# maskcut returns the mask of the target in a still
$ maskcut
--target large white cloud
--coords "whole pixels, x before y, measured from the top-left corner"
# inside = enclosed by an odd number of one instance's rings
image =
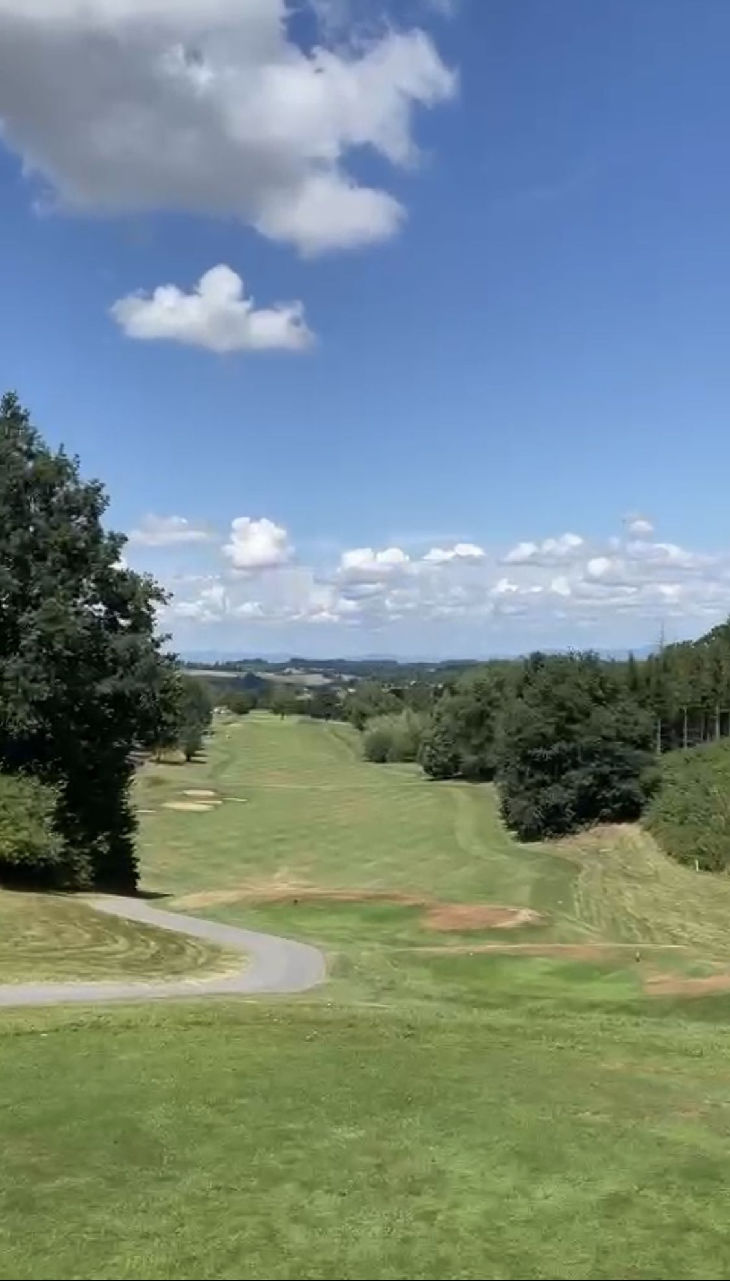
[[[151,295],[133,294],[119,300],[111,307],[111,314],[129,338],[141,340],[167,340],[203,348],[219,353],[272,350],[302,350],[312,344],[313,336],[305,322],[303,306],[300,302],[278,304],[271,308],[256,309],[253,299],[245,297],[244,282],[230,267],[221,264],[206,272],[189,295],[172,284],[157,287]]]
[[[223,547],[235,570],[254,572],[275,568],[284,565],[291,559],[293,552],[286,529],[265,517],[257,519],[242,515],[232,521],[229,542]]]
[[[342,39],[305,50],[292,41],[288,28],[291,7],[282,0],[0,0],[0,118],[5,143],[21,155],[28,171],[41,174],[65,207],[101,212],[176,210],[239,217],[268,237],[290,241],[309,253],[381,240],[397,231],[405,211],[389,192],[359,183],[346,164],[349,153],[366,146],[394,165],[409,165],[414,158],[413,117],[415,107],[431,107],[454,94],[455,78],[424,31],[387,28],[367,41]]]

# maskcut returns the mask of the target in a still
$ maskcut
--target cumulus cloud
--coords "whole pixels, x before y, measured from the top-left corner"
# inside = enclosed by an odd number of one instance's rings
[[[173,284],[158,286],[150,296],[139,292],[120,299],[111,306],[111,314],[128,337],[140,340],[167,340],[220,353],[273,350],[301,351],[312,344],[313,336],[305,322],[303,305],[299,302],[277,304],[271,308],[256,308],[253,299],[245,296],[244,281],[229,267],[222,264],[207,271],[189,295]]]
[[[458,543],[450,548],[433,547],[425,554],[424,561],[439,564],[448,563],[452,561],[478,561],[483,559],[486,553],[480,546],[470,543]]]
[[[647,538],[651,538],[654,532],[654,526],[651,521],[644,517],[639,515],[631,515],[625,519],[625,524],[627,532],[631,537],[639,539]]]
[[[283,630],[300,625],[343,627],[376,633],[403,625],[428,638],[430,626],[470,627],[480,649],[512,628],[514,649],[557,643],[609,644],[622,626],[635,643],[655,637],[663,621],[680,635],[724,619],[730,603],[730,553],[710,554],[628,533],[601,541],[573,535],[559,535],[539,543],[518,544],[538,551],[520,555],[506,567],[489,549],[463,542],[411,556],[399,546],[350,548],[329,564],[294,564],[287,530],[264,519],[238,518],[225,551],[230,566],[213,577],[171,585],[177,594],[170,615],[194,623],[268,626]]]
[[[550,537],[540,542],[524,541],[520,542],[508,552],[504,558],[505,564],[552,564],[575,556],[584,545],[584,538],[569,531],[557,537]]]
[[[279,0],[0,0],[0,115],[5,143],[22,157],[27,172],[41,175],[63,208],[104,213],[175,210],[239,218],[272,239],[291,241],[307,254],[377,241],[395,234],[405,214],[402,206],[388,191],[360,183],[346,167],[349,154],[364,146],[395,166],[411,166],[417,154],[413,131],[415,109],[432,107],[454,95],[457,81],[423,30],[400,31],[389,25],[368,40],[322,31],[320,43],[306,50],[292,40],[288,25],[293,6]]]
[[[150,514],[143,519],[138,527],[131,530],[128,536],[129,543],[150,547],[159,547],[208,542],[212,536],[211,531],[204,526],[194,524],[188,519],[179,515],[165,516]]]
[[[284,565],[291,559],[293,552],[286,529],[265,517],[257,519],[242,515],[232,521],[230,536],[223,550],[236,570],[250,572],[254,572],[276,568]]]

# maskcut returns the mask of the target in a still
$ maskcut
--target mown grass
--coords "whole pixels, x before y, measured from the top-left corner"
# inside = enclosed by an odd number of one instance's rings
[[[142,979],[220,973],[240,966],[240,957],[233,957],[203,942],[96,912],[81,899],[69,896],[0,891],[0,983],[73,979]]]
[[[236,727],[221,726],[202,761],[191,767],[151,766],[140,779],[146,887],[169,892],[183,909],[320,942],[329,954],[332,978],[324,988],[295,999],[205,1002],[121,1009],[6,1012],[0,1017],[3,1092],[0,1113],[0,1278],[65,1278],[718,1278],[730,1275],[730,1232],[727,1227],[727,1152],[730,1139],[730,996],[650,999],[644,985],[651,972],[701,973],[727,964],[730,882],[698,874],[667,859],[644,832],[604,830],[553,847],[517,846],[499,824],[491,788],[427,783],[413,769],[364,765],[348,730],[252,716]],[[433,931],[416,903],[354,898],[358,889],[449,902],[492,902],[532,908],[542,920],[515,930]],[[243,798],[198,814],[164,809],[191,787]],[[337,889],[354,892],[349,902],[327,896]]]
[[[659,1005],[649,1019],[619,992],[596,1004],[497,998],[482,1009],[474,973],[460,969],[457,1004],[399,1012],[339,1006],[225,1004],[96,1014],[9,1016],[2,1020],[3,1089],[0,1242],[0,1276],[28,1278],[374,1278],[725,1277],[730,1264],[726,1187],[730,1084],[727,1004],[703,1022]]]

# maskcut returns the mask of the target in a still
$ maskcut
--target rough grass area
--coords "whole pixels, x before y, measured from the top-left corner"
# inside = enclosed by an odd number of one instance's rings
[[[240,957],[229,956],[199,940],[191,939],[93,911],[82,899],[67,896],[0,891],[0,983],[71,979],[146,979],[218,973],[240,967]]]

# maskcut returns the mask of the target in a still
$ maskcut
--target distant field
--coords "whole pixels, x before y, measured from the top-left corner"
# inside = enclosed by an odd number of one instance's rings
[[[429,783],[413,768],[362,763],[350,728],[255,715],[221,722],[204,758],[193,766],[151,765],[138,778],[145,888],[166,894],[179,909],[314,940],[328,952],[332,978],[325,987],[300,998],[67,1011],[4,1012],[0,1017],[4,1109],[0,1110],[0,1278],[614,1278],[722,1278],[730,1274],[730,1235],[727,1228],[727,1152],[730,1141],[730,883],[674,864],[638,829],[608,829],[550,847],[516,845],[500,825],[491,787]]]

